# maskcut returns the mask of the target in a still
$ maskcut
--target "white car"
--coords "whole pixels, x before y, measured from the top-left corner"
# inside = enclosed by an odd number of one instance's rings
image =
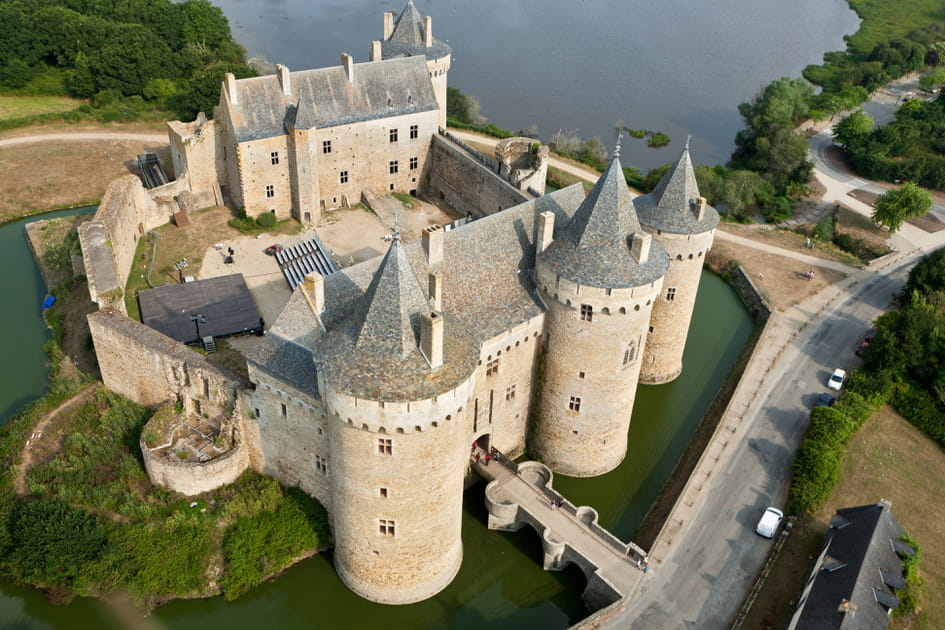
[[[827,387],[836,391],[840,391],[844,382],[846,374],[845,370],[837,368],[828,380],[827,383]]]
[[[768,507],[765,511],[758,523],[756,530],[758,534],[767,538],[773,538],[783,518],[783,511],[773,507]]]

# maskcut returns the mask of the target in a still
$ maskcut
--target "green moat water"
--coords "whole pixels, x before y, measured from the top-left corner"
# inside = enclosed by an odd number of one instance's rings
[[[445,591],[431,600],[404,607],[382,606],[365,601],[348,591],[336,576],[329,553],[302,562],[234,603],[218,599],[174,602],[157,609],[149,620],[172,629],[255,628],[277,623],[280,628],[382,627],[388,630],[420,628],[465,628],[474,629],[565,628],[587,615],[579,596],[585,586],[582,574],[573,567],[562,573],[542,572],[539,536],[528,528],[513,534],[487,530],[482,483],[466,492],[463,531],[465,556],[459,575]],[[641,387],[636,400],[627,459],[618,469],[597,479],[556,478],[555,484],[573,503],[591,505],[599,511],[602,524],[624,539],[631,538],[752,331],[750,318],[730,287],[716,277],[704,273],[680,379],[664,386]],[[40,317],[40,306],[45,290],[24,239],[23,221],[0,226],[0,262],[6,271],[0,289],[7,298],[1,316],[7,335],[7,351],[0,358],[4,378],[0,387],[0,424],[5,423],[20,406],[42,394],[46,377],[42,345],[49,337]],[[98,601],[78,599],[68,606],[52,606],[41,593],[0,582],[0,628],[118,628],[110,611]]]

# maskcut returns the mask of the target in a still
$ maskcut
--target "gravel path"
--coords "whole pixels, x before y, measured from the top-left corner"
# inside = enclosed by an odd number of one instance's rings
[[[150,142],[168,144],[168,136],[164,134],[123,133],[119,132],[78,132],[76,133],[63,133],[16,137],[4,139],[0,139],[0,148],[24,144],[43,142],[81,141],[98,140],[124,140]]]

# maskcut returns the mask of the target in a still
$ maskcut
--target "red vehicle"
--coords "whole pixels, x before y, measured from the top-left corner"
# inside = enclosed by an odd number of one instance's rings
[[[264,250],[267,255],[274,256],[278,253],[283,251],[284,247],[280,244],[273,244],[268,247]]]

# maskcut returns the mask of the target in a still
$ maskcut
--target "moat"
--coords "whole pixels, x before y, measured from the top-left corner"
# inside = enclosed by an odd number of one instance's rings
[[[429,601],[402,607],[390,607],[369,603],[350,592],[338,579],[328,554],[304,561],[232,604],[219,599],[175,602],[159,608],[152,616],[172,628],[204,627],[208,624],[256,628],[277,614],[286,627],[307,627],[315,617],[332,626],[346,621],[359,627],[383,620],[388,628],[474,628],[486,623],[495,628],[532,626],[564,629],[587,614],[580,597],[584,584],[583,576],[573,567],[563,573],[546,573],[540,567],[541,550],[537,535],[528,528],[514,534],[486,530],[482,483],[466,492],[463,520],[464,561],[456,580],[442,593]],[[721,280],[707,273],[702,280],[681,378],[666,386],[642,387],[637,398],[628,457],[616,471],[595,479],[556,478],[556,487],[577,505],[588,504],[599,510],[601,523],[626,541],[631,538],[749,335],[753,324],[732,290]],[[23,235],[23,221],[0,227],[0,237],[9,267],[23,272],[9,279],[8,295],[19,295],[21,310],[4,310],[6,327],[17,326],[17,352],[5,355],[4,373],[17,375],[16,387],[6,385],[0,393],[0,409],[14,409],[42,392],[45,376],[41,346],[48,337],[38,313],[44,290]],[[68,606],[52,606],[41,593],[0,583],[0,621],[21,622],[30,627],[108,627],[112,618],[97,602],[79,599]],[[717,322],[727,322],[722,331]]]

